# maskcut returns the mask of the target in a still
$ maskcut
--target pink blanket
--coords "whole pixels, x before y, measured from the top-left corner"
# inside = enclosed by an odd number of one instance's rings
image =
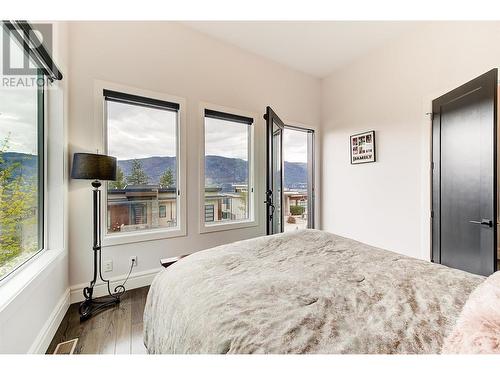
[[[442,353],[447,354],[500,354],[500,271],[495,273],[488,278],[472,292],[463,309],[455,326],[450,335],[446,338],[443,346]]]

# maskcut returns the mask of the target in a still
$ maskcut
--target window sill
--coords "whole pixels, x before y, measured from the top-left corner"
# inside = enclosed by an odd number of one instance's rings
[[[124,233],[118,233],[110,235],[105,235],[102,240],[102,246],[105,247],[134,243],[158,240],[180,237],[186,236],[186,229],[152,229],[152,230]]]
[[[43,250],[28,262],[16,270],[10,275],[0,282],[0,313],[19,295],[21,294],[23,290],[29,286],[31,282],[37,278],[41,273],[61,256],[66,251],[62,250]]]
[[[200,223],[200,233],[209,233],[229,230],[242,229],[247,228],[254,227],[258,226],[258,222],[255,220],[248,220],[244,221],[230,222],[225,222],[214,224],[210,224]]]

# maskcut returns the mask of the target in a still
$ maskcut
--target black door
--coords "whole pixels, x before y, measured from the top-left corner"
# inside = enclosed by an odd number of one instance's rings
[[[432,261],[480,275],[489,275],[496,270],[496,186],[496,118],[497,96],[497,68],[432,101],[433,103],[433,147],[432,240]]]
[[[267,223],[267,234],[274,234],[283,232],[284,226],[284,219],[282,207],[283,203],[283,199],[282,195],[283,189],[283,169],[284,165],[283,158],[283,137],[284,123],[269,106],[267,107],[265,116],[267,127],[267,187],[266,191]]]

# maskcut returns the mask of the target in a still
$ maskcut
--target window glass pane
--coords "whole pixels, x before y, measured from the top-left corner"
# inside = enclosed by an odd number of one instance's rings
[[[284,176],[284,182],[283,205],[285,220],[284,231],[289,231],[307,228],[308,219],[307,221],[308,185],[310,182],[308,180],[308,132],[286,128],[285,127],[283,135]]]
[[[205,221],[208,222],[213,222],[214,220],[214,205],[205,205]]]
[[[39,138],[44,136],[38,132],[40,110],[40,121],[43,121],[43,109],[38,106],[39,94],[35,77],[29,76],[5,76],[6,79],[14,78],[14,84],[4,85],[0,88],[0,263],[0,279],[30,258],[43,247],[43,238],[41,228],[43,228],[43,209],[40,205],[42,192],[40,188],[43,184],[39,175],[39,162],[43,162],[43,153],[38,147]],[[24,60],[23,52],[12,39],[10,42],[11,60],[19,62]],[[0,51],[4,50],[0,43]]]
[[[205,223],[240,221],[250,219],[249,204],[249,146],[251,131],[251,125],[230,121],[205,117]]]
[[[165,218],[166,216],[166,206],[164,205],[160,205],[159,208],[159,217],[161,218]]]
[[[178,204],[177,183],[178,179],[177,142],[177,112],[130,104],[107,101],[108,154],[118,158],[117,181],[108,182],[107,207],[107,233],[132,232],[163,228],[175,228],[178,224],[177,210]]]

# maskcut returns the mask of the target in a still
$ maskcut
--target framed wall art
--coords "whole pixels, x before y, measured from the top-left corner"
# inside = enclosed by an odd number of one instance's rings
[[[374,162],[376,161],[375,135],[375,131],[369,131],[357,134],[350,136],[350,148],[351,164],[358,164]]]

